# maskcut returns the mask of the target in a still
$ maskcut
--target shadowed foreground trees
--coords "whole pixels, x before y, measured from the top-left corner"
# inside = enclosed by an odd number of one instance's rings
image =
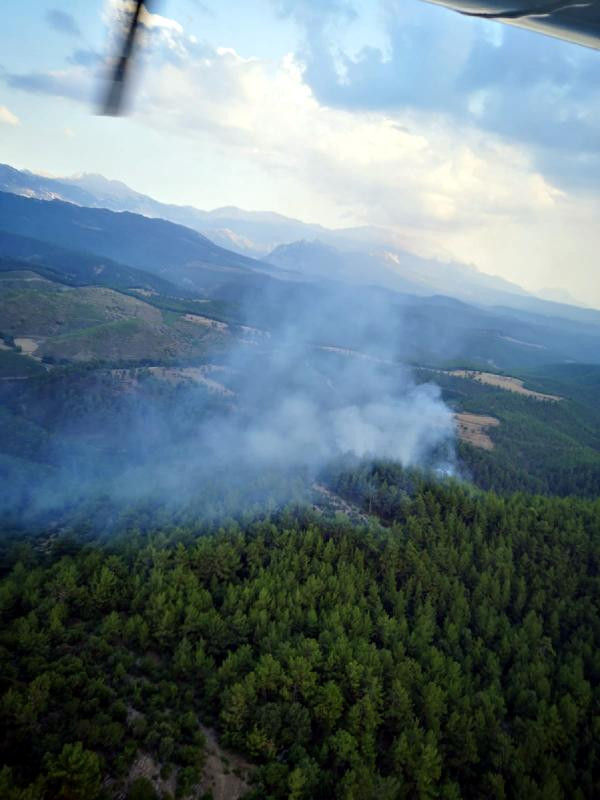
[[[198,720],[217,726],[223,744],[248,756],[256,765],[253,791],[255,798],[344,798],[348,800],[419,798],[514,798],[547,800],[598,797],[599,688],[600,666],[599,566],[600,502],[518,495],[508,499],[490,495],[474,497],[459,487],[419,483],[381,469],[367,477],[377,490],[371,501],[388,525],[353,526],[341,516],[331,520],[299,508],[245,523],[225,522],[219,530],[193,526],[163,529],[141,539],[133,521],[108,544],[30,549],[12,565],[0,584],[2,714],[0,795],[12,800],[111,796],[123,784],[138,750],[151,754],[165,773],[176,770],[180,796],[194,786],[203,770],[205,744]],[[339,476],[338,489],[359,502],[365,474]]]

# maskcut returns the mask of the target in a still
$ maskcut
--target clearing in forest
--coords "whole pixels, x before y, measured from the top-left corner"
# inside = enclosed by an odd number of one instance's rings
[[[254,767],[245,758],[221,748],[214,730],[202,725],[201,729],[206,739],[206,754],[202,780],[195,786],[192,794],[183,796],[185,800],[209,793],[216,800],[239,800],[249,790],[249,777]],[[129,772],[128,781],[129,785],[139,778],[145,778],[151,782],[156,792],[163,796],[176,797],[177,771],[173,770],[168,777],[161,777],[161,765],[149,753],[139,752]]]
[[[494,448],[494,444],[487,432],[488,427],[497,427],[501,423],[495,417],[464,412],[455,414],[455,418],[457,423],[457,432],[460,439],[482,449],[491,450]]]
[[[546,394],[525,388],[522,380],[508,376],[491,373],[472,370],[464,370],[459,369],[446,371],[448,374],[454,377],[469,379],[509,391],[544,401],[559,401],[563,399],[555,395]]]

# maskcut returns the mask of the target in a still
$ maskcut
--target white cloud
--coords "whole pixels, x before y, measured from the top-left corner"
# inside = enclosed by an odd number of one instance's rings
[[[0,124],[4,123],[9,125],[16,126],[20,124],[19,118],[14,114],[5,106],[0,106]]]
[[[183,34],[183,28],[180,23],[172,19],[148,11],[143,4],[141,11],[140,20],[146,27],[153,28],[164,28],[173,30],[179,34]],[[110,22],[114,22],[115,18],[119,18],[126,13],[132,13],[135,9],[136,3],[132,0],[106,0],[104,18]]]
[[[168,128],[178,135],[194,137],[206,132],[260,162],[266,169],[277,166],[328,195],[332,204],[348,206],[358,221],[439,225],[459,225],[492,215],[516,213],[529,214],[552,205],[559,194],[532,166],[525,151],[471,128],[456,129],[435,116],[405,112],[392,114],[344,111],[321,106],[303,80],[301,68],[290,55],[278,64],[242,58],[230,49],[219,49],[196,59],[191,55],[179,64],[147,61],[138,107],[139,117],[151,124]]]
[[[561,192],[535,168],[531,152],[522,144],[508,143],[499,136],[424,111],[371,112],[342,110],[321,105],[304,80],[302,67],[291,54],[278,63],[255,58],[243,58],[230,48],[196,47],[177,32],[168,47],[177,47],[183,57],[170,60],[158,42],[148,51],[136,107],[139,121],[197,142],[199,136],[231,155],[232,163],[250,161],[262,174],[267,185],[283,181],[291,190],[276,210],[329,224],[378,224],[393,227],[402,241],[423,255],[456,258],[533,287],[541,280],[564,285],[566,273],[574,292],[585,287],[600,301],[600,283],[589,277],[600,240],[592,221],[600,209],[599,195]],[[315,198],[307,207],[306,196]]]
[[[151,29],[155,28],[172,31],[178,34],[183,34],[183,26],[175,20],[153,13],[148,12],[144,7],[142,7],[143,11],[141,15],[141,21],[147,28]]]
[[[229,47],[214,48],[191,40],[179,23],[158,16],[152,23],[144,43],[142,68],[136,76],[134,121],[179,139],[181,151],[209,162],[213,152],[228,168],[206,178],[221,181],[231,203],[239,202],[241,176],[251,174],[260,187],[261,206],[324,224],[374,224],[392,227],[400,243],[422,255],[457,258],[533,288],[541,284],[565,286],[600,304],[600,283],[595,270],[596,254],[600,248],[600,230],[595,222],[600,212],[600,194],[591,190],[558,190],[536,167],[532,149],[442,114],[421,110],[363,111],[328,107],[319,101],[306,82],[302,64],[291,54],[278,62],[243,57]],[[80,67],[46,76],[46,85],[36,76],[21,79],[24,88],[75,97],[94,84],[89,70]],[[112,14],[124,4],[111,0],[108,7]],[[190,188],[181,184],[190,202]],[[475,104],[486,105],[483,95]]]

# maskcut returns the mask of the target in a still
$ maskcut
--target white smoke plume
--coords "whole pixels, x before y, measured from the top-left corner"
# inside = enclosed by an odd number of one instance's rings
[[[446,474],[453,465],[454,418],[434,384],[417,384],[402,359],[407,337],[402,307],[394,293],[330,284],[295,284],[270,280],[243,290],[237,298],[240,319],[254,325],[259,318],[269,323],[259,332],[230,326],[227,355],[207,357],[211,378],[208,382],[162,380],[159,371],[132,370],[125,379],[109,370],[88,373],[72,388],[73,375],[64,376],[66,397],[81,392],[81,402],[70,406],[52,438],[48,471],[27,486],[26,499],[9,489],[3,505],[34,513],[74,506],[101,494],[122,505],[147,499],[180,506],[210,504],[215,490],[227,495],[233,486],[247,504],[252,480],[261,484],[260,499],[268,495],[271,476],[304,475],[307,483],[332,460],[344,455],[396,461],[405,466],[427,466]],[[49,397],[32,399],[40,404],[39,416],[44,414],[44,401],[61,414],[59,390]],[[285,501],[285,491],[278,490],[278,496]]]

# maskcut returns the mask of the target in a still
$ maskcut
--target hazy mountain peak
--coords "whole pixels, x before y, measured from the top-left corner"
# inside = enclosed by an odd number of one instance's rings
[[[108,192],[114,196],[124,198],[133,195],[143,196],[133,190],[123,182],[115,179],[109,179],[97,173],[86,173],[84,172],[60,179],[64,182],[70,184],[75,184],[92,192]]]
[[[553,287],[548,287],[535,292],[538,296],[546,300],[563,304],[578,306],[584,308],[590,308],[590,306],[576,298],[568,291],[564,289]]]
[[[276,212],[257,210],[247,210],[234,206],[223,206],[204,213],[208,214],[211,217],[224,218],[234,220],[251,220],[272,223],[298,223],[299,221]]]
[[[585,306],[563,290],[544,290],[536,296],[509,280],[482,272],[473,264],[424,258],[404,248],[402,236],[390,229],[377,225],[340,229],[329,229],[269,211],[248,211],[231,205],[207,211],[189,206],[166,204],[131,189],[123,182],[92,173],[84,173],[67,178],[52,178],[0,165],[0,190],[44,200],[60,199],[80,206],[130,212],[152,218],[159,218],[193,229],[221,247],[252,258],[266,258],[273,264],[306,274],[326,276],[354,282],[377,284],[400,291],[422,294],[444,294],[470,302],[532,310],[547,315],[580,316]]]

